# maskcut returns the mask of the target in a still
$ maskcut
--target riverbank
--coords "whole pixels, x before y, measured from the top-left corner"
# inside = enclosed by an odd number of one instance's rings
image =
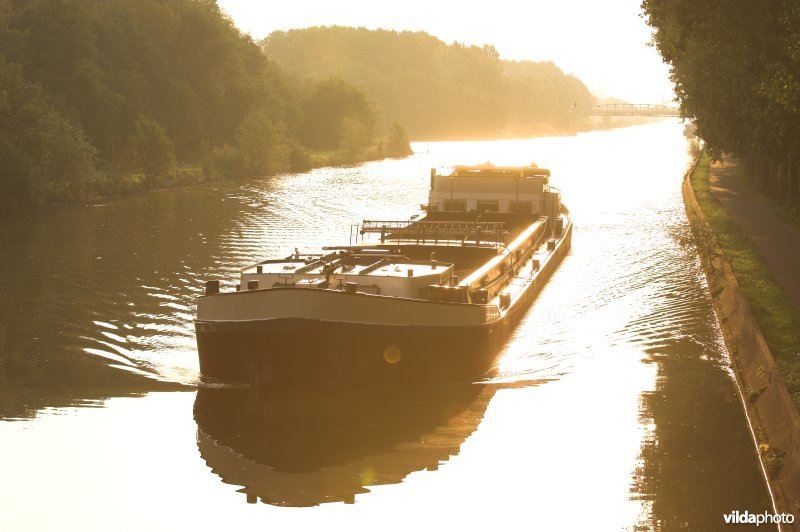
[[[38,204],[19,204],[0,210],[0,216],[17,214],[33,210],[55,207],[90,205],[105,201],[154,191],[176,189],[208,183],[251,179],[260,176],[254,175],[225,175],[209,168],[206,162],[178,163],[170,173],[149,180],[141,170],[123,172],[110,170],[100,171],[84,186],[78,195],[65,197]],[[359,153],[349,153],[340,150],[308,151],[299,164],[295,164],[284,172],[304,172],[319,168],[351,166],[373,161],[406,157],[412,153],[409,145],[407,154],[388,153],[384,145],[380,144]]]
[[[227,166],[235,167],[235,164],[214,165],[207,161],[178,163],[171,173],[148,180],[142,171],[131,171],[107,170],[99,172],[75,195],[37,204],[17,204],[0,211],[0,216],[16,214],[41,208],[95,204],[105,201],[153,191],[175,189],[208,183],[253,178],[258,176],[244,176],[219,171]],[[409,144],[406,151],[388,144],[391,139],[387,139],[369,148],[356,153],[339,150],[312,150],[305,152],[300,161],[293,161],[291,172],[304,172],[314,169],[330,167],[343,167],[387,159],[407,157],[413,153]],[[665,120],[661,118],[627,118],[623,117],[610,122],[599,123],[568,132],[551,128],[534,131],[510,132],[495,136],[465,135],[461,138],[416,138],[413,142],[438,142],[519,140],[569,135],[594,131],[606,131]]]
[[[763,261],[750,242],[746,233],[739,228],[711,191],[709,183],[711,168],[709,157],[703,156],[684,180],[682,191],[688,217],[693,230],[713,301],[738,385],[773,497],[777,511],[788,511],[800,516],[800,417],[797,410],[797,403],[800,396],[800,362],[797,355],[797,314],[770,274]]]

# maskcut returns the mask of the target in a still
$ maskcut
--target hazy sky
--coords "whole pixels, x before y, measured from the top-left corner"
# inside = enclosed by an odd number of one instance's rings
[[[640,0],[529,0],[525,1],[503,0],[484,1],[464,0],[405,0],[401,2],[374,0],[299,0],[287,1],[265,0],[218,0],[218,4],[230,15],[237,26],[259,40],[273,31],[321,25],[338,25],[428,32],[449,43],[455,41],[467,44],[493,44],[504,59],[551,60],[567,73],[571,73],[585,82],[591,91],[600,96],[616,96],[635,103],[659,103],[673,99],[672,86],[667,77],[668,70],[654,49],[646,45],[650,38],[650,30],[640,15]]]

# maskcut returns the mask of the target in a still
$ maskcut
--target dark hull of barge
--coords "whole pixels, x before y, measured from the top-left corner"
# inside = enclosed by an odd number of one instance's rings
[[[388,383],[473,382],[490,375],[501,351],[524,314],[570,248],[572,225],[568,224],[550,256],[541,266],[540,272],[524,291],[498,319],[484,325],[462,326],[414,326],[356,323],[290,318],[255,321],[195,321],[201,374],[205,380],[255,384],[348,387]],[[339,294],[343,297],[375,297],[363,294]]]

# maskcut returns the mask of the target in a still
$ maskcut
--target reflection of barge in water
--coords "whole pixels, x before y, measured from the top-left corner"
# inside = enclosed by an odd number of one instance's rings
[[[549,186],[550,171],[536,166],[501,167],[485,166],[459,166],[445,173],[432,172],[429,200],[423,218],[405,221],[366,221],[360,225],[360,243],[330,248],[326,255],[295,254],[284,259],[264,261],[243,270],[238,291],[220,294],[218,281],[207,282],[206,295],[199,300],[195,324],[202,377],[225,381],[320,383],[334,385],[431,380],[473,381],[489,371],[516,323],[570,247],[572,226],[566,209],[561,206],[559,191]],[[364,234],[376,234],[376,241],[364,241]]]
[[[244,389],[200,388],[194,406],[199,452],[208,465],[225,483],[241,487],[249,502],[259,501],[278,506],[306,507],[331,502],[354,502],[356,495],[368,492],[370,486],[401,483],[411,472],[426,470],[433,471],[459,452],[461,444],[478,428],[496,387],[468,383],[425,387],[389,386],[340,390],[290,389]]]

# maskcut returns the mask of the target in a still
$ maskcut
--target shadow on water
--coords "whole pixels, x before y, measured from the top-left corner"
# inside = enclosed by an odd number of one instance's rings
[[[419,388],[381,387],[358,390],[265,390],[200,388],[193,408],[197,427],[197,443],[202,457],[223,482],[241,487],[248,503],[262,502],[279,506],[306,507],[332,502],[354,503],[356,495],[369,492],[369,486],[400,483],[412,472],[424,470],[435,471],[441,463],[458,454],[462,444],[477,428],[497,388],[491,385],[466,384]]]

